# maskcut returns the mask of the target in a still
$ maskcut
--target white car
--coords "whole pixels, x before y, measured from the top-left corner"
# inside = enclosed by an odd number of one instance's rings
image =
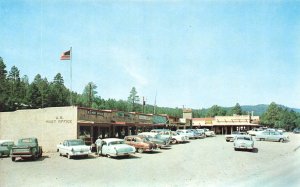
[[[234,141],[235,137],[239,135],[246,135],[246,133],[244,132],[237,131],[233,131],[231,134],[227,135],[225,135],[225,138],[226,142],[233,141]]]
[[[114,138],[109,138],[105,139],[100,140],[102,141],[97,142],[98,145],[96,146],[100,146],[98,152],[99,156],[102,155],[104,155],[108,157],[113,157],[126,156],[130,156],[131,154],[135,154],[136,150],[135,147],[129,145],[125,143],[126,142],[122,139]]]
[[[262,128],[254,128],[251,130],[247,131],[248,134],[254,136],[255,136],[260,133],[264,131],[263,130]]]
[[[235,151],[243,149],[244,150],[253,150],[254,148],[254,142],[251,135],[237,135],[234,139],[234,149]]]
[[[265,141],[273,141],[284,142],[288,140],[289,138],[288,136],[283,133],[276,131],[266,131],[268,130],[264,131],[263,132],[256,135],[256,140]]]
[[[90,147],[85,145],[84,141],[80,139],[75,139],[71,140],[66,140],[61,144],[57,145],[57,151],[58,151],[60,156],[67,156],[70,160],[72,157],[81,156],[88,157],[88,156],[91,152]]]
[[[206,128],[202,129],[197,129],[197,131],[201,133],[202,131],[204,133],[206,137],[211,137],[215,136],[215,135],[214,131],[212,131]]]
[[[177,132],[173,131],[171,131],[171,137],[172,135],[171,140],[171,142],[174,144],[178,143],[187,142],[189,141],[189,137],[185,135],[182,135]]]
[[[183,129],[178,129],[176,132],[181,135],[186,136],[190,139],[195,139],[194,133],[189,130]]]

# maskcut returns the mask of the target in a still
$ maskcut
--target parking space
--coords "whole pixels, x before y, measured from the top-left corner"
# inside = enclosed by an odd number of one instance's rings
[[[290,186],[298,185],[300,182],[298,177],[292,177],[300,174],[299,170],[300,164],[298,160],[299,156],[300,136],[295,134],[290,134],[290,142],[284,143],[255,141],[256,151],[252,152],[248,151],[234,151],[232,142],[226,142],[224,136],[209,137],[204,139],[192,140],[189,143],[173,145],[169,148],[159,150],[149,153],[136,154],[128,158],[121,158],[115,159],[104,157],[98,157],[92,154],[86,159],[69,159],[65,157],[61,157],[56,153],[45,153],[42,158],[37,161],[22,161],[12,162],[10,158],[0,158],[0,186],[101,186],[197,186],[201,185],[214,186],[218,186],[247,185],[251,186],[256,185],[256,182],[264,182],[265,185],[270,184],[274,186],[281,183],[280,179],[284,180],[283,176],[288,176],[294,179]],[[270,183],[270,174],[279,175],[277,179],[277,183]],[[292,169],[294,173],[281,173],[288,169]],[[276,173],[273,168],[277,168]]]

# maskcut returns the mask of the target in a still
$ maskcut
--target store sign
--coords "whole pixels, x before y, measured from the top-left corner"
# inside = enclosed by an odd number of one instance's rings
[[[64,116],[56,116],[55,119],[52,119],[46,120],[46,123],[55,124],[71,124],[72,122],[72,120],[67,120],[62,117]]]
[[[93,110],[87,110],[87,114],[90,115],[103,116],[104,118],[104,112],[97,111]]]
[[[142,120],[149,120],[150,122],[151,118],[150,116],[139,115],[139,119]]]

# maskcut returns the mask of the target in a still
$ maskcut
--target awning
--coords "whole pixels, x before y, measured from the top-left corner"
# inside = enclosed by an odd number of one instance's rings
[[[82,120],[78,120],[77,123],[84,124],[94,124],[95,122],[94,121]]]

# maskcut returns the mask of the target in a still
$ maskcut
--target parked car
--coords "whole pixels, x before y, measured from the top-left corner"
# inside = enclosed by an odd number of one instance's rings
[[[151,132],[144,132],[140,133],[137,135],[142,136],[148,138],[150,141],[156,144],[158,148],[163,148],[169,146],[169,141],[162,137],[160,134]]]
[[[195,139],[195,137],[194,133],[189,130],[183,129],[177,129],[179,130],[175,131],[181,135],[187,136],[189,139]]]
[[[37,138],[33,137],[29,138],[23,138],[18,140],[17,145],[13,146],[11,150],[11,155],[12,161],[15,161],[18,157],[22,159],[26,158],[30,158],[34,160],[36,160],[42,156],[42,148],[43,147],[39,146]]]
[[[298,134],[300,133],[300,128],[295,128],[293,131],[293,133]]]
[[[266,140],[267,141],[274,141],[283,142],[288,140],[289,138],[289,137],[280,132],[276,131],[263,131],[263,132],[256,135],[256,139],[262,141]]]
[[[206,137],[214,137],[215,136],[215,132],[210,130],[206,128],[204,128],[204,132]]]
[[[187,142],[189,141],[189,137],[185,135],[182,135],[177,132],[173,131],[171,131],[172,138],[171,142],[174,144],[179,143]]]
[[[205,133],[203,133],[195,129],[187,129],[189,130],[193,133],[195,138],[197,139],[201,138],[205,138]]]
[[[165,139],[169,144],[171,140],[171,130],[167,129],[153,129],[149,132],[160,134],[163,139]]]
[[[252,135],[250,136],[255,136],[259,133],[263,132],[265,130],[262,128],[254,128],[251,130],[247,131],[247,134]]]
[[[225,135],[225,138],[226,142],[233,141],[234,141],[234,138],[238,135],[247,135],[245,134],[247,133],[238,131],[234,131],[229,135]]]
[[[149,140],[148,138],[142,136],[134,135],[132,136],[126,136],[124,139],[126,144],[133,146],[136,148],[137,152],[142,153],[146,151],[153,151],[157,149],[157,145]]]
[[[279,132],[283,132],[281,133],[286,132],[286,130],[282,128],[278,128],[277,131]]]
[[[126,156],[130,156],[130,155],[135,153],[136,151],[135,147],[129,145],[125,143],[126,142],[122,139],[114,138],[105,138],[107,139],[102,139],[100,142],[100,146],[98,154],[101,155],[105,155],[108,157],[113,157]]]
[[[241,149],[246,150],[253,150],[254,148],[254,142],[251,135],[247,135],[243,134],[245,135],[239,135],[235,136],[234,141],[234,148],[236,151]]]
[[[61,144],[57,145],[57,149],[59,153],[60,156],[68,156],[66,157],[70,159],[73,157],[80,157],[78,156],[88,157],[88,156],[91,152],[91,150],[89,146],[85,145],[84,141],[81,139],[73,139],[69,140],[63,140],[65,141]]]
[[[3,157],[1,156],[6,155],[8,157],[10,156],[11,150],[14,145],[14,141],[10,140],[0,140],[0,157]]]

